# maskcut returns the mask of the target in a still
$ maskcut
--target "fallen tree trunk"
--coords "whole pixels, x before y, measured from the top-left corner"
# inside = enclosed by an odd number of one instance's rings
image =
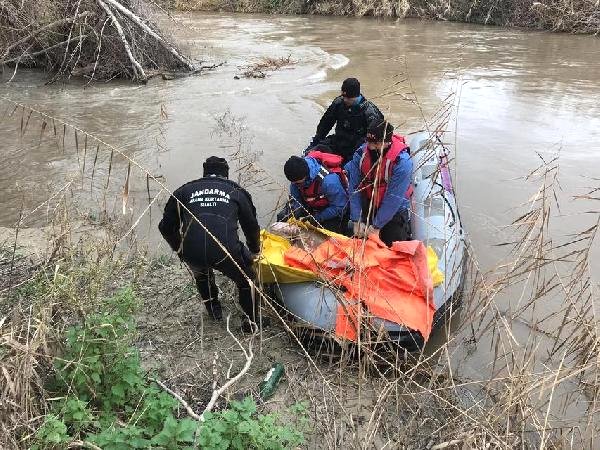
[[[127,9],[123,7],[120,3],[115,0],[106,0],[107,3],[109,3],[130,19],[141,27],[143,31],[154,38],[168,51],[178,60],[190,70],[194,70],[194,67],[188,59],[181,56],[177,50],[172,46],[165,41],[161,36],[156,33],[148,26],[137,16]]]
[[[145,81],[147,79],[144,71],[141,65],[135,58],[132,53],[128,42],[124,32],[118,20],[114,15],[106,4],[101,0],[97,0],[98,4],[105,10],[107,14],[110,18],[113,25],[117,31],[123,43],[124,48],[133,66],[138,78]]]
[[[54,80],[75,75],[87,77],[91,80],[105,80],[117,77],[145,82],[151,74],[163,72],[175,73],[196,71],[196,66],[165,38],[148,17],[150,6],[143,0],[0,0],[0,65],[14,66],[14,70],[24,67],[41,68],[51,73]]]

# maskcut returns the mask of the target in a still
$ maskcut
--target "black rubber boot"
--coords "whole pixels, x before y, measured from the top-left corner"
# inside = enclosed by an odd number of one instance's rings
[[[205,306],[209,316],[214,320],[218,321],[222,320],[222,308],[220,302],[217,300],[209,300],[205,302]]]

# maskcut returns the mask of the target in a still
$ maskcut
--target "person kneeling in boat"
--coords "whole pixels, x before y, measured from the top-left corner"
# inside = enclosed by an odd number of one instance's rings
[[[253,327],[252,322],[257,322],[259,310],[258,298],[253,299],[251,285],[248,280],[254,280],[255,276],[252,265],[260,251],[260,229],[256,216],[256,211],[249,193],[236,183],[228,179],[229,169],[227,161],[223,158],[211,156],[203,163],[203,178],[189,182],[178,188],[169,199],[165,207],[163,217],[159,225],[160,232],[170,246],[188,266],[194,275],[198,290],[210,317],[215,320],[222,320],[222,309],[218,297],[219,292],[215,279],[214,269],[218,271],[236,283],[239,293],[239,302],[246,316],[242,322],[244,331],[251,331]],[[246,238],[247,248],[238,238],[238,221]]]
[[[345,167],[349,179],[350,205],[350,218],[352,222],[354,236],[365,237],[375,232],[388,247],[395,241],[411,240],[409,212],[413,164],[404,137],[393,133],[393,126],[384,120],[372,123],[367,133],[367,142],[357,149],[352,159]]]
[[[306,153],[318,145],[324,145],[331,149],[331,152],[342,156],[345,164],[351,159],[354,152],[365,140],[368,126],[371,122],[383,120],[383,115],[375,104],[365,98],[360,91],[360,82],[355,78],[348,78],[343,81],[341,88],[341,95],[335,98],[323,115],[317,127],[316,133],[305,152]],[[335,134],[327,136],[328,134],[335,124]]]
[[[278,221],[284,221],[291,217],[302,218],[317,226],[342,234],[346,234],[348,218],[347,212],[348,198],[346,177],[341,166],[342,160],[340,156],[312,150],[306,157],[292,156],[284,164],[284,172],[286,177],[290,182],[290,198],[288,204],[277,216]]]

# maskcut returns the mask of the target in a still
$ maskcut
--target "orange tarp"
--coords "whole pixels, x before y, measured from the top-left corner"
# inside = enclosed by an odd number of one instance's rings
[[[336,325],[336,334],[340,337],[356,341],[357,337],[356,317],[358,316],[358,307],[356,299],[360,299],[364,307],[374,316],[404,325],[421,333],[426,341],[430,335],[435,309],[433,302],[433,285],[427,262],[427,250],[421,241],[395,241],[390,249],[374,234],[364,241],[359,239],[330,239],[322,243],[311,254],[297,247],[291,247],[284,253],[285,262],[290,266],[312,271],[320,277],[346,289],[346,304],[338,306],[338,313]]]

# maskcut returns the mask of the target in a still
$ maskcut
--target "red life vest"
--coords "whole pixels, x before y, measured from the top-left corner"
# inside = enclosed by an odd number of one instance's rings
[[[400,154],[408,150],[408,147],[403,136],[394,134],[392,137],[392,145],[379,160],[379,164],[374,166],[371,160],[371,152],[367,149],[367,144],[363,144],[363,153],[360,162],[360,168],[362,179],[358,189],[366,195],[370,201],[373,197],[374,186],[377,189],[374,198],[374,207],[378,208],[382,202],[397,159]],[[411,183],[404,196],[409,199],[412,194],[413,188]]]
[[[316,159],[321,165],[320,169],[310,185],[299,187],[302,198],[308,207],[319,210],[326,208],[329,204],[327,197],[321,191],[321,183],[327,174],[334,173],[338,174],[343,187],[347,189],[348,183],[346,175],[342,167],[343,158],[339,155],[323,152],[316,150],[311,150],[306,156]]]

